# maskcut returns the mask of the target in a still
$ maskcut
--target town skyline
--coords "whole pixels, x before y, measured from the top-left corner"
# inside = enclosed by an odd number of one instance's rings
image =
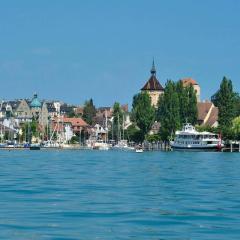
[[[3,2],[0,11],[0,32],[1,36],[0,77],[2,84],[2,91],[1,98],[8,99],[27,97],[37,92],[42,99],[56,99],[75,104],[83,104],[85,100],[92,98],[98,107],[112,104],[116,101],[131,104],[133,95],[137,93],[149,77],[152,59],[154,57],[159,81],[164,86],[168,78],[177,81],[182,78],[190,77],[196,80],[202,88],[202,99],[209,99],[218,89],[223,76],[232,80],[236,91],[240,92],[240,70],[238,66],[240,51],[239,45],[240,37],[238,30],[240,26],[239,16],[240,2],[232,0],[228,1],[194,2],[189,0],[168,2],[160,1],[122,1],[118,3],[99,2],[95,1],[87,2],[72,1],[68,3],[64,1],[53,2],[43,1],[36,3],[27,0],[19,1]]]

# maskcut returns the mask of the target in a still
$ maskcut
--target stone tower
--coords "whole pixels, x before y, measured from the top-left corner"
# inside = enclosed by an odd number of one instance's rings
[[[157,81],[156,74],[156,70],[154,60],[153,61],[151,71],[150,70],[151,76],[147,82],[143,87],[141,90],[142,92],[146,92],[150,95],[152,104],[155,107],[157,107],[158,100],[160,95],[164,93],[164,89],[158,80]]]

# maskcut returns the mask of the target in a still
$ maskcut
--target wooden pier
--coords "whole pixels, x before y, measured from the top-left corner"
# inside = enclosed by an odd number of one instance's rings
[[[144,142],[143,145],[143,150],[146,151],[172,151],[171,147],[169,142],[165,142],[159,141],[161,142]]]
[[[240,152],[240,141],[228,141],[230,142],[226,144],[222,150],[222,152]]]

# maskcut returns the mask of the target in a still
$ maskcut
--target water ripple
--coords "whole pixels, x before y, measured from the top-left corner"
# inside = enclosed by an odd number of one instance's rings
[[[122,152],[74,151],[13,151],[9,152],[0,151],[0,239],[105,239],[143,239],[166,240],[211,239],[216,240],[240,238],[240,167],[239,154],[216,153],[152,152],[141,154]]]

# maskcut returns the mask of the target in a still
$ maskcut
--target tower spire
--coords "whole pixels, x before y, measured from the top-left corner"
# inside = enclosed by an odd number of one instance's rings
[[[152,66],[151,71],[150,71],[152,75],[156,75],[156,70],[155,66],[154,57],[153,59]]]

